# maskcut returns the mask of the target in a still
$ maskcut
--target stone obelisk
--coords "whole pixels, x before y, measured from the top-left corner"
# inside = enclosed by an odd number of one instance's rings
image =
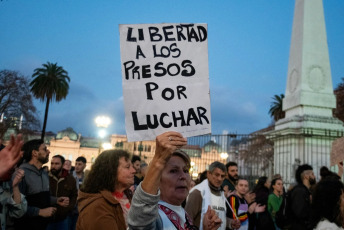
[[[343,123],[332,116],[332,109],[336,107],[336,100],[333,90],[327,40],[326,30],[322,0],[296,0],[295,5],[290,52],[285,98],[283,100],[283,109],[286,113],[285,118],[276,122],[274,131],[269,133],[284,138],[276,138],[274,141],[274,163],[275,173],[281,173],[288,182],[292,183],[294,180],[294,171],[297,164],[302,164],[307,163],[312,165],[316,173],[318,168],[323,165],[329,166],[331,144],[334,138],[327,138],[319,144],[319,138],[331,134],[331,132],[344,131]],[[310,146],[311,150],[307,150]]]

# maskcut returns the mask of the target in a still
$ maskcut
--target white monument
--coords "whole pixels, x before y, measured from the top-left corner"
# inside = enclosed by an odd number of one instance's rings
[[[344,131],[343,123],[332,116],[332,109],[336,107],[336,100],[333,90],[325,24],[322,0],[296,0],[294,14],[288,71],[288,75],[285,96],[283,103],[283,109],[286,113],[285,118],[276,122],[274,131],[267,133],[273,135],[274,145],[274,172],[281,174],[287,184],[294,182],[294,171],[298,164],[308,164],[312,165],[317,176],[320,167],[324,165],[329,167],[331,146],[334,139]]]

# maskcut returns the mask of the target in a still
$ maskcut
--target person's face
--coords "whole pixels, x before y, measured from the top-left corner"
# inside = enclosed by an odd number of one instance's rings
[[[237,191],[242,197],[246,195],[249,190],[249,188],[248,181],[246,180],[241,180],[243,179],[239,180],[236,186],[235,187]]]
[[[63,168],[68,171],[70,171],[72,166],[71,165],[71,161],[67,160],[64,162]]]
[[[271,181],[268,179],[267,179],[264,185],[265,187],[269,189],[271,185]]]
[[[225,172],[218,168],[215,168],[213,171],[213,172],[208,171],[207,174],[207,178],[211,184],[217,188],[219,188],[222,184],[225,178]]]
[[[51,173],[55,175],[56,176],[61,172],[62,168],[62,163],[60,158],[58,157],[53,157],[51,160],[51,167],[50,169]]]
[[[134,176],[136,172],[130,160],[128,158],[126,161],[125,157],[121,157],[119,160],[119,165],[117,171],[117,178],[116,189],[117,191],[122,189],[122,188],[126,189],[130,187],[130,186],[134,184]]]
[[[37,152],[37,160],[43,164],[47,163],[49,160],[49,156],[50,152],[47,148],[45,144],[43,144],[45,143],[41,144],[38,150],[33,150]]]
[[[283,184],[282,180],[276,180],[275,185],[272,186],[274,191],[275,191],[280,194],[283,192]]]
[[[75,164],[75,172],[78,173],[82,173],[84,170],[86,166],[86,164],[81,161],[76,161]]]
[[[134,169],[135,167],[136,173],[139,173],[140,171],[140,161],[136,160],[138,161],[135,161],[133,164]]]
[[[189,168],[186,163],[181,157],[177,156],[172,156],[167,163],[162,173],[160,184],[161,200],[173,205],[181,205],[186,198],[189,193],[191,178],[189,174]]]
[[[238,178],[238,167],[236,166],[232,166],[228,167],[228,175],[230,179],[237,180]]]
[[[310,185],[314,185],[316,182],[316,180],[313,170],[308,170],[308,173],[307,171],[306,175],[308,178]]]

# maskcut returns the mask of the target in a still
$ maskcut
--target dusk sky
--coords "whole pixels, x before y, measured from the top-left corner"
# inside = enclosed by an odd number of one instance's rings
[[[34,69],[49,61],[63,66],[71,78],[69,95],[61,103],[52,103],[49,112],[47,131],[57,132],[69,127],[85,136],[96,136],[97,130],[94,120],[97,115],[108,115],[112,121],[107,133],[125,134],[119,35],[119,24],[168,23],[207,23],[208,29],[209,74],[211,102],[212,134],[220,134],[225,130],[230,133],[246,134],[268,126],[272,122],[268,113],[273,95],[285,93],[294,7],[295,1],[289,0],[274,1],[268,0],[220,0],[216,1],[196,0],[177,0],[171,1],[158,0],[144,1],[104,0],[100,1],[78,0],[2,0],[0,4],[0,69],[15,70],[31,78]],[[324,9],[333,85],[335,88],[344,76],[344,0],[324,0]],[[39,118],[43,121],[45,103],[35,100]]]

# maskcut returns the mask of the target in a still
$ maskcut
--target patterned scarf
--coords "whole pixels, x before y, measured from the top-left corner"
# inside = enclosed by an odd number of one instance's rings
[[[163,211],[176,228],[178,230],[198,230],[198,227],[194,226],[191,219],[187,213],[185,211],[185,216],[186,222],[184,223],[184,227],[181,226],[181,221],[179,216],[171,209],[163,205],[159,204],[158,205],[159,209]]]
[[[126,195],[125,196],[124,192],[116,192],[116,191],[112,193],[113,197],[120,203],[123,213],[124,218],[126,223],[127,223],[128,218],[128,214],[130,207],[130,202]]]

